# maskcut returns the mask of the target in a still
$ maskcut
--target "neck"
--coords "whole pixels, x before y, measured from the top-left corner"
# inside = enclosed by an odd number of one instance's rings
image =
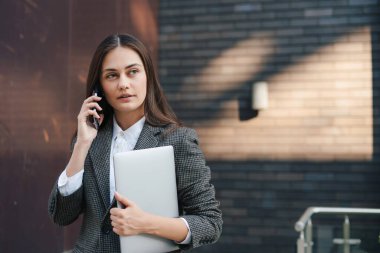
[[[123,131],[127,129],[133,125],[138,121],[145,115],[142,113],[136,114],[138,113],[133,114],[125,113],[121,113],[115,112],[115,118],[118,124]]]

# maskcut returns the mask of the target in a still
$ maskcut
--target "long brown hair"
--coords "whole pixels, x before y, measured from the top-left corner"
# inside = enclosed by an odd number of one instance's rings
[[[100,77],[103,60],[108,53],[115,48],[120,46],[129,48],[135,51],[140,57],[144,66],[147,79],[147,92],[144,104],[146,122],[153,126],[162,126],[170,124],[174,124],[174,126],[180,126],[181,124],[177,117],[170,106],[164,94],[158,78],[156,70],[150,55],[143,43],[133,36],[128,34],[115,34],[107,37],[99,44],[93,56],[88,73],[86,97],[90,97],[96,88],[102,97],[103,97],[101,107],[103,108],[104,116],[104,120],[101,127],[105,125],[110,120],[113,113],[113,109],[102,94],[103,92],[100,82]]]

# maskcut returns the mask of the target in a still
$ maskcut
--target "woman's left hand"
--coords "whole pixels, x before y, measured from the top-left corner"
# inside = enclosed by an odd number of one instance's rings
[[[149,233],[149,230],[153,229],[149,223],[149,214],[140,209],[135,203],[119,194],[115,192],[115,199],[126,207],[124,208],[112,208],[110,211],[111,224],[113,227],[113,231],[117,234],[121,236],[126,236],[139,234],[144,233]]]

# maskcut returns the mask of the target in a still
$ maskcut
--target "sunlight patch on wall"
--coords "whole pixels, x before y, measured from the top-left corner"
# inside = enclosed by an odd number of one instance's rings
[[[371,160],[373,151],[372,72],[371,45],[371,37],[369,28],[360,28],[338,38],[330,44],[322,45],[311,53],[302,57],[292,57],[290,65],[282,69],[266,80],[269,84],[269,108],[259,113],[258,117],[247,121],[239,121],[239,118],[231,114],[231,110],[237,110],[239,106],[236,99],[225,101],[218,119],[195,125],[201,138],[203,148],[208,159],[242,160],[246,159],[337,160]],[[261,54],[246,49],[248,44],[261,49],[261,43],[256,43],[256,38],[252,37],[227,50],[209,64],[197,81],[203,83],[196,89],[209,89],[210,82],[215,86],[222,80],[220,89],[211,93],[216,97],[231,90],[254,77],[265,65],[266,59],[274,51],[268,43]],[[307,51],[307,45],[299,45],[304,47]],[[219,71],[221,75],[215,74]]]

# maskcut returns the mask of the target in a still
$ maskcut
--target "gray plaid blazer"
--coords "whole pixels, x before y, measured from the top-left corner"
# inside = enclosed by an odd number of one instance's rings
[[[192,129],[182,127],[173,129],[169,127],[154,127],[146,123],[145,124],[134,149],[143,149],[170,145],[174,146],[178,199],[180,216],[187,220],[192,234],[192,239],[190,245],[180,245],[181,251],[216,242],[222,232],[222,215],[219,207],[219,203],[215,198],[215,191],[213,186],[210,182],[210,169],[206,166],[204,157],[198,145],[197,133]],[[48,203],[48,209],[49,215],[54,222],[61,226],[70,224],[76,220],[80,214],[83,214],[83,221],[81,226],[80,235],[72,252],[105,252],[109,253],[120,252],[119,236],[112,231],[109,214],[109,210],[115,205],[115,200],[110,203],[109,196],[109,169],[110,153],[112,138],[113,122],[110,120],[98,133],[92,144],[84,164],[83,184],[77,191],[66,197],[60,195],[56,182],[52,190]]]

